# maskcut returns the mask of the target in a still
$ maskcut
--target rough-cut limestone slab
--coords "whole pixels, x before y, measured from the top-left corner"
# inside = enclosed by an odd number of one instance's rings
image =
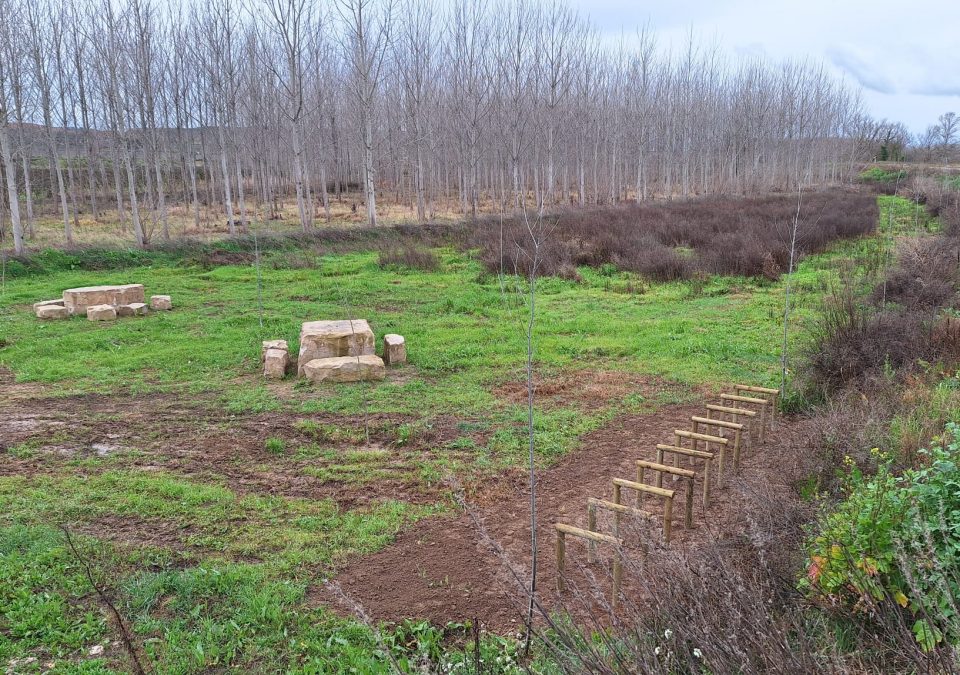
[[[298,361],[298,372],[302,374],[305,365],[312,360],[337,357],[371,355],[375,354],[374,335],[367,321],[360,319],[352,320],[303,322],[300,334],[300,345]]]
[[[130,304],[124,304],[116,306],[117,314],[120,317],[127,317],[139,315],[145,315],[147,312],[147,306],[143,303],[132,303]]]
[[[280,339],[276,339],[274,340],[266,340],[262,342],[262,346],[261,359],[263,360],[270,349],[278,349],[288,353],[288,344],[286,340]]]
[[[271,379],[282,379],[285,375],[288,363],[288,351],[280,349],[269,349],[265,351],[263,372],[264,376]]]
[[[119,286],[118,300],[116,304],[132,304],[145,302],[145,296],[143,284],[128,284]]]
[[[150,297],[150,309],[157,311],[171,310],[172,306],[171,297],[168,295],[154,295]]]
[[[373,380],[383,380],[386,375],[386,369],[382,359],[374,355],[337,357],[314,359],[304,365],[303,372],[306,378],[312,382],[353,382]]]
[[[406,362],[407,358],[405,342],[404,337],[398,334],[385,334],[383,340],[383,359],[386,365],[398,365]]]
[[[142,284],[129,284],[125,285],[114,285],[96,286],[68,289],[63,292],[63,303],[69,310],[71,314],[80,314],[85,313],[88,307],[96,305],[110,305],[114,306],[144,301],[144,290]]]
[[[42,307],[55,306],[64,307],[64,302],[62,298],[60,299],[51,300],[39,302],[33,304],[33,309],[35,313]]]
[[[41,319],[65,319],[71,317],[68,309],[62,305],[46,305],[37,308],[35,312],[37,317]]]
[[[87,306],[86,313],[88,320],[93,321],[114,321],[117,317],[117,312],[114,306],[109,304]]]

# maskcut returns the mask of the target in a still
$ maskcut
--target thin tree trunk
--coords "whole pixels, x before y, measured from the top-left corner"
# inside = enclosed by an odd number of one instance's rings
[[[3,162],[12,227],[12,231],[15,255],[24,255],[25,251],[24,238],[19,206],[19,197],[15,173],[16,171],[9,140],[8,128],[5,122],[0,125],[0,156]]]

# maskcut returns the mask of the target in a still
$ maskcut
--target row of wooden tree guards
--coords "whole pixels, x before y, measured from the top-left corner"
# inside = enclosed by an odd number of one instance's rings
[[[732,393],[720,393],[718,404],[705,404],[705,415],[690,417],[690,430],[675,429],[673,444],[656,444],[656,461],[636,460],[636,479],[612,478],[612,501],[591,497],[587,501],[587,530],[562,523],[556,523],[557,589],[564,592],[565,545],[567,535],[588,541],[588,562],[596,562],[597,544],[608,544],[614,547],[612,607],[617,607],[622,579],[622,556],[621,519],[623,515],[656,521],[659,517],[643,508],[646,497],[662,501],[662,536],[665,546],[670,544],[677,490],[662,487],[665,474],[685,483],[683,525],[687,530],[693,527],[694,488],[698,471],[702,472],[702,501],[704,512],[709,508],[713,480],[721,489],[728,460],[732,459],[734,473],[739,471],[742,452],[764,443],[767,431],[772,428],[776,413],[779,390],[742,384],[732,386]],[[613,513],[613,532],[609,535],[598,530],[597,511],[608,511]],[[623,490],[635,491],[635,506],[623,502]],[[680,457],[686,457],[695,469],[680,467]],[[655,483],[650,484],[645,481],[651,474]]]

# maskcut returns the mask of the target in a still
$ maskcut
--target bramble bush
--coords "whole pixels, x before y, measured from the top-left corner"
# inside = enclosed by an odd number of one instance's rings
[[[907,176],[907,172],[903,170],[895,171],[887,171],[879,167],[874,166],[862,172],[859,177],[861,182],[870,183],[893,183],[903,181]]]
[[[955,646],[960,642],[960,444],[960,424],[948,423],[940,444],[921,452],[922,465],[897,474],[889,457],[875,449],[879,467],[874,475],[866,475],[848,458],[849,473],[845,485],[846,498],[822,517],[817,533],[809,543],[807,577],[800,582],[808,591],[825,593],[832,604],[877,617],[899,614],[901,619],[908,619],[918,644],[928,652],[942,643]]]

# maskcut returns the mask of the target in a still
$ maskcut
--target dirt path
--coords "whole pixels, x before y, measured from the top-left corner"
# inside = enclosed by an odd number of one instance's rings
[[[373,421],[383,433],[384,471],[366,486],[315,477],[308,470],[318,459],[271,455],[263,448],[266,437],[280,436],[293,448],[313,442],[296,424],[305,417],[347,427],[361,423],[350,418],[282,413],[232,415],[216,408],[214,400],[196,400],[171,394],[144,397],[96,396],[53,398],[43,387],[16,385],[3,381],[6,397],[0,397],[0,474],[25,476],[115,469],[162,470],[197,481],[221,483],[241,494],[270,494],[289,498],[334,499],[345,510],[389,498],[424,504],[443,500],[448,488],[435,483],[428,487],[409,473],[409,466],[420,456],[436,452],[457,435],[456,420],[438,420],[432,437],[422,438],[414,448],[392,448],[388,431],[402,421],[386,415]],[[373,619],[395,621],[412,616],[438,622],[479,619],[490,629],[505,633],[522,624],[523,592],[516,578],[527,580],[530,561],[529,488],[525,471],[515,469],[486,482],[466,475],[469,509],[455,516],[428,519],[401,533],[386,550],[349,561],[335,577],[351,603],[318,583],[311,590],[311,600],[349,614],[359,603]],[[611,477],[634,478],[636,459],[654,460],[656,443],[671,442],[674,428],[689,428],[689,416],[703,413],[702,401],[696,403],[663,405],[654,412],[621,415],[583,439],[581,447],[538,475],[539,579],[545,605],[555,607],[555,521],[585,527],[587,497],[611,498]],[[740,474],[729,477],[723,489],[713,489],[711,507],[704,515],[699,478],[695,487],[695,529],[682,529],[682,484],[664,484],[677,490],[672,549],[694,548],[705,541],[740,536],[749,529],[742,495],[758,486],[785,499],[797,499],[792,488],[796,424],[781,422],[764,447],[745,451]],[[586,379],[562,378],[543,383],[540,399],[550,406],[619,399],[627,392],[640,391],[651,400],[661,394],[679,394],[674,385],[597,373]],[[576,539],[568,544],[570,585],[587,583],[586,569],[609,591],[609,556],[603,555],[600,563],[585,567],[585,548]],[[98,535],[138,543],[147,531],[157,535],[156,524],[121,519],[97,524]],[[113,456],[101,469],[96,462],[77,467],[71,459]],[[525,393],[508,384],[497,394],[507,399]],[[176,549],[183,532],[170,532],[161,538]],[[8,452],[23,442],[34,445],[32,453]],[[637,552],[636,537],[625,536],[628,551]],[[657,515],[660,506],[648,499],[645,508]],[[609,522],[601,518],[601,527],[609,533]],[[659,537],[658,524],[649,533]]]
[[[427,520],[399,536],[395,543],[379,552],[354,561],[335,578],[352,602],[361,605],[372,619],[394,621],[409,617],[423,617],[437,623],[479,619],[491,630],[505,632],[522,625],[523,595],[509,569],[510,565],[526,580],[530,562],[529,493],[526,477],[520,472],[508,475],[482,492],[460,517]],[[702,404],[665,406],[654,413],[620,417],[585,438],[581,448],[538,476],[539,577],[545,605],[554,607],[559,603],[553,591],[556,575],[554,522],[562,522],[586,528],[586,501],[588,496],[611,498],[610,478],[635,476],[634,459],[655,459],[655,443],[671,442],[673,429],[688,428],[690,415],[703,413]],[[794,472],[784,470],[780,448],[784,447],[792,426],[781,421],[764,446],[745,453],[738,478],[731,473],[723,488],[714,490],[705,522],[699,477],[695,489],[694,530],[682,530],[682,497],[675,508],[673,548],[696,547],[700,542],[744,533],[746,526],[742,495],[753,484],[783,495],[783,499],[796,499],[791,483]],[[573,586],[589,583],[577,568],[585,562],[585,548],[580,542],[569,542],[568,578]],[[350,604],[319,586],[315,591],[316,600],[350,612]],[[606,590],[610,588],[605,555],[599,564],[588,566]],[[659,508],[648,498],[645,508],[659,514]],[[682,486],[665,484],[682,494]]]

